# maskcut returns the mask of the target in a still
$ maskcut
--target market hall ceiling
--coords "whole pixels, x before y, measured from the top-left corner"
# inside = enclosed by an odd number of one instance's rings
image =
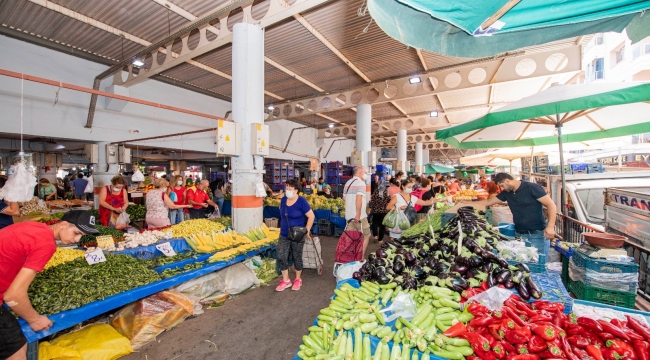
[[[187,36],[169,40],[167,44],[143,57],[145,67],[131,71],[140,75],[160,63],[163,70],[130,79],[122,76],[126,86],[152,78],[227,100],[231,97],[231,43],[227,36],[234,24],[249,18],[265,26],[265,104],[275,106],[275,118],[286,118],[327,131],[332,124],[342,137],[345,128],[351,137],[356,117],[353,105],[359,102],[372,102],[373,121],[378,128],[374,141],[394,135],[397,129],[406,128],[410,135],[430,133],[441,127],[466,121],[546,88],[556,81],[565,82],[580,75],[569,65],[581,61],[571,48],[588,43],[590,37],[578,37],[532,47],[491,59],[471,59],[450,57],[410,48],[389,37],[371,19],[362,0],[288,0],[225,1],[183,0],[0,0],[0,33],[30,41],[109,65],[127,61],[150,46],[220,10],[228,12],[192,31],[187,31]],[[423,75],[416,92],[403,82],[416,75]],[[498,72],[528,74],[517,78],[510,76],[502,81],[493,75]],[[432,110],[440,112],[438,118],[429,118]],[[477,73],[485,76],[477,83]],[[525,58],[534,58],[532,65]]]

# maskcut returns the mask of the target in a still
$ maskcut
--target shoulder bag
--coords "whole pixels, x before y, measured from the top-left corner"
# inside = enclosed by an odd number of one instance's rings
[[[308,231],[306,227],[302,226],[295,226],[293,227],[289,227],[287,238],[289,240],[297,243],[302,242],[305,236],[307,235]],[[287,226],[289,226],[288,210],[288,206],[285,200],[285,214],[284,214],[287,222]]]

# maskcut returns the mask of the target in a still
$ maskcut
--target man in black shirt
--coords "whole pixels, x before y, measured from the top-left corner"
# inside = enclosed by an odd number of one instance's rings
[[[515,180],[510,174],[504,173],[499,173],[494,176],[494,181],[503,191],[494,198],[488,200],[486,206],[506,202],[512,212],[516,235],[527,239],[539,250],[540,254],[548,255],[550,244],[549,240],[555,238],[555,221],[557,212],[556,205],[550,197],[542,187],[534,183]],[[549,219],[548,224],[545,219],[543,212],[543,206],[546,206]]]

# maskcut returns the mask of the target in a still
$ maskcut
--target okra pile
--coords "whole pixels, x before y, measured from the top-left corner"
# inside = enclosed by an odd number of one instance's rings
[[[79,307],[94,301],[101,300],[109,296],[160,280],[160,276],[154,271],[148,268],[145,262],[127,255],[112,255],[106,254],[106,261],[89,266],[84,258],[78,258],[72,261],[45,270],[36,276],[29,288],[28,294],[34,308],[39,314],[48,315]]]
[[[460,295],[452,290],[435,286],[425,286],[417,290],[406,291],[397,289],[395,283],[380,285],[364,281],[358,289],[346,283],[335,291],[336,297],[332,300],[328,308],[322,309],[318,318],[317,325],[309,328],[309,335],[305,335],[298,356],[302,359],[398,360],[411,360],[428,359],[430,354],[451,359],[462,359],[475,353],[470,342],[461,338],[456,338],[460,327],[474,318],[469,312],[460,310]],[[410,322],[401,316],[387,323],[382,309],[387,308],[396,297],[407,295],[417,300],[417,312]],[[372,352],[371,339],[376,337],[379,341]]]

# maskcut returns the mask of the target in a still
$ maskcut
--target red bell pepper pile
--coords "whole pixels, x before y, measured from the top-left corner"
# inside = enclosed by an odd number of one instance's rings
[[[467,326],[467,333],[457,335],[469,341],[476,355],[467,359],[512,360],[558,359],[578,360],[650,360],[650,328],[643,323],[628,316],[626,321],[619,321],[615,319],[610,322],[581,317],[564,315],[564,304],[545,301],[537,301],[530,304],[521,300],[517,295],[512,295],[504,304],[501,310],[492,312],[477,302],[470,303],[467,309],[474,317]]]

